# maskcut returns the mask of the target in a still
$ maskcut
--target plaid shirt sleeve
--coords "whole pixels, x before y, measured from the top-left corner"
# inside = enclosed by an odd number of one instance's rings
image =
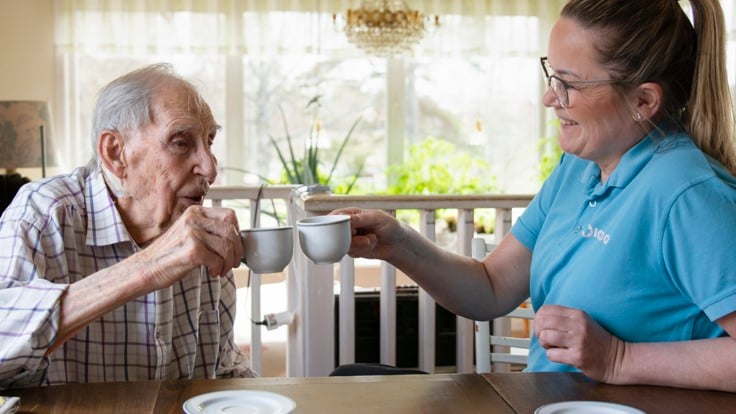
[[[22,190],[0,220],[0,371],[0,388],[88,382],[127,381],[174,378],[255,377],[234,341],[233,331],[236,288],[231,272],[223,278],[210,278],[203,269],[195,269],[172,286],[149,293],[105,314],[85,327],[52,353],[46,355],[58,332],[60,300],[69,285],[140,251],[130,238],[98,172],[83,169],[68,176],[53,178],[30,184]]]
[[[39,272],[44,272],[47,266],[53,266],[56,258],[63,254],[63,247],[49,250],[49,246],[63,246],[61,237],[57,232],[57,240],[45,230],[51,222],[42,219],[43,215],[28,211],[40,207],[30,203],[13,203],[5,212],[0,223],[0,293],[0,388],[16,383],[23,383],[32,380],[37,372],[43,369],[46,363],[44,355],[56,337],[59,319],[60,299],[67,288],[67,284],[58,284],[38,277]],[[38,217],[34,220],[28,220],[27,217]]]

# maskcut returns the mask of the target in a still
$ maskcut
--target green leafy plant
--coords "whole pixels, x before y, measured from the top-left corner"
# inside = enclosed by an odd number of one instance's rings
[[[340,143],[337,153],[329,168],[325,171],[323,163],[320,159],[320,149],[316,142],[319,133],[318,120],[312,121],[303,154],[299,157],[295,153],[292,136],[289,131],[287,119],[281,107],[279,107],[286,138],[288,153],[284,154],[273,136],[269,136],[271,142],[277,153],[283,169],[282,181],[291,184],[316,185],[330,186],[336,169],[344,150],[352,135],[362,118],[360,117],[354,121],[347,133]],[[351,190],[361,173],[365,162],[363,161],[351,177],[349,183],[340,187],[340,191],[346,194]],[[313,104],[318,104],[319,96],[309,101],[308,107]]]
[[[402,163],[389,167],[387,172],[391,178],[391,182],[386,191],[389,194],[476,194],[489,192],[495,190],[495,176],[489,173],[489,166],[486,161],[463,152],[458,151],[452,143],[431,136],[421,142],[410,146],[408,158]]]
[[[559,146],[557,134],[553,136],[540,138],[538,142],[540,149],[539,175],[540,181],[546,180],[559,162],[563,152]],[[557,130],[559,130],[559,123],[558,119],[553,121],[549,121],[555,124]]]
[[[387,194],[478,194],[491,192],[496,190],[496,177],[490,173],[490,165],[484,160],[460,151],[450,142],[432,137],[429,137],[421,142],[410,146],[408,157],[403,163],[389,167],[388,172],[393,180],[386,190]],[[435,214],[445,222],[449,231],[455,231],[457,227],[457,220],[454,211],[438,210]],[[493,232],[493,221],[480,215],[476,221],[476,230],[480,232]],[[418,211],[401,211],[399,218],[405,222],[412,223],[418,222]]]

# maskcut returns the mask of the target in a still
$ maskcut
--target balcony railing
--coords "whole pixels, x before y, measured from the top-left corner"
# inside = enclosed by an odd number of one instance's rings
[[[340,364],[355,362],[355,260],[347,256],[335,266],[314,264],[304,256],[295,237],[294,256],[287,270],[287,304],[296,317],[288,328],[287,353],[287,376],[321,376],[329,374],[335,367],[335,314],[334,310],[335,278],[339,279],[339,334],[338,347]],[[471,256],[471,241],[475,234],[475,211],[495,209],[495,227],[494,236],[498,241],[510,230],[514,209],[521,210],[531,201],[532,195],[497,195],[346,196],[325,194],[307,194],[292,186],[272,186],[262,188],[261,200],[281,200],[287,207],[286,221],[293,225],[299,218],[325,214],[335,209],[346,207],[375,208],[394,214],[403,210],[413,210],[419,213],[418,231],[434,242],[436,238],[436,214],[438,210],[454,210],[457,214],[457,253]],[[392,365],[396,364],[396,290],[397,270],[387,263],[381,261],[380,302],[380,363]],[[423,290],[419,288],[419,368],[429,372],[435,372],[435,302]],[[259,224],[259,218],[255,208],[259,195],[259,186],[213,187],[208,196],[214,205],[221,205],[224,200],[240,200],[249,203],[251,223]],[[458,372],[473,372],[473,321],[458,317],[456,336],[456,368]],[[260,345],[260,326],[251,327],[251,357],[254,368],[260,372],[261,362]],[[260,286],[258,276],[251,279],[251,319],[260,320]]]

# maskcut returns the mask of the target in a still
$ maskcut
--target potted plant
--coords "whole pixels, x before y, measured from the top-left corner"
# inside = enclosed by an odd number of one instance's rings
[[[299,155],[295,152],[293,141],[283,109],[279,105],[279,112],[281,116],[285,134],[287,147],[286,151],[281,150],[277,141],[273,136],[269,137],[283,168],[283,174],[282,181],[291,184],[303,184],[310,190],[316,192],[329,191],[335,171],[344,150],[352,135],[362,118],[358,117],[353,123],[340,143],[337,153],[330,164],[326,164],[320,159],[321,153],[317,142],[321,127],[319,120],[315,117],[310,127],[303,153]],[[364,160],[349,180],[345,194],[350,192],[362,171],[364,164]],[[307,108],[311,105],[319,105],[319,95],[309,101]]]

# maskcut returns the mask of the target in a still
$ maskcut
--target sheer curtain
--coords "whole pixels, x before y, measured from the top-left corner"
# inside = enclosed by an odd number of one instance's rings
[[[315,119],[320,119],[320,146],[329,159],[355,118],[362,121],[341,162],[342,173],[348,175],[364,162],[366,190],[380,189],[385,182],[381,171],[404,156],[407,146],[432,136],[452,142],[460,149],[489,159],[501,191],[520,192],[536,190],[537,141],[548,134],[547,114],[540,102],[544,86],[536,59],[545,52],[547,34],[565,1],[559,0],[408,0],[409,6],[440,18],[440,27],[430,29],[413,53],[398,59],[371,58],[348,42],[333,22],[333,15],[358,6],[360,2],[343,0],[136,0],[62,0],[55,2],[59,89],[56,113],[63,167],[68,170],[87,161],[93,152],[89,118],[97,90],[114,77],[150,62],[169,61],[184,76],[196,82],[224,128],[214,146],[222,167],[221,183],[253,182],[257,177],[280,178],[280,164],[269,138],[284,145],[285,130],[279,111],[285,114],[288,128],[296,147],[303,144]],[[319,95],[321,105],[307,107],[308,101]]]

